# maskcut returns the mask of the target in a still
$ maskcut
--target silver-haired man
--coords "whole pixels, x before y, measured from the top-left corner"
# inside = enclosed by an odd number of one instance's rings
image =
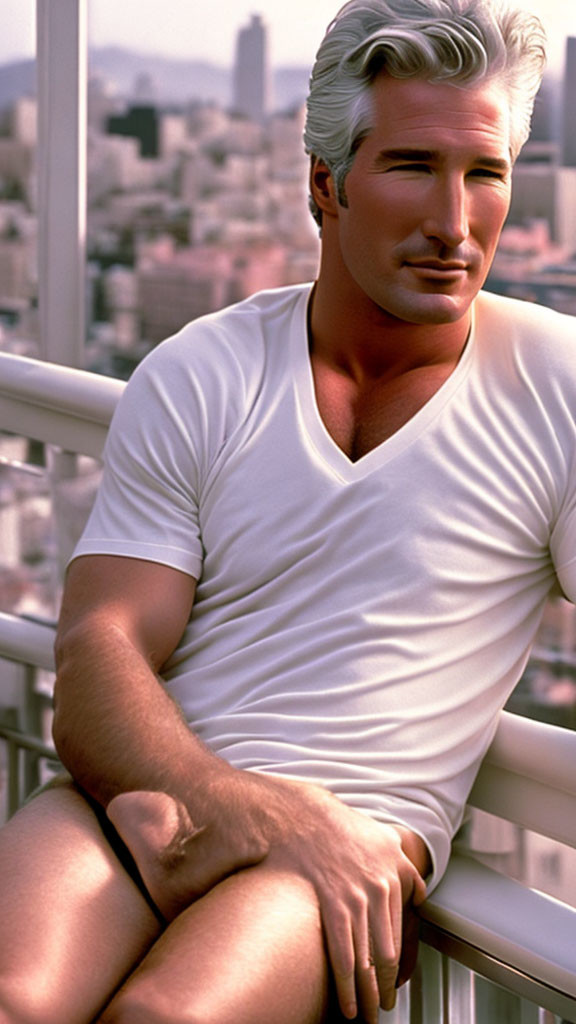
[[[69,570],[59,633],[54,739],[73,780],[41,794],[8,825],[1,835],[0,1022],[86,1024],[94,1019],[135,1024],[315,1024],[344,1017],[374,1022],[414,964],[414,908],[442,875],[473,777],[493,734],[499,710],[522,672],[546,597],[555,585],[576,598],[575,321],[543,309],[481,293],[509,206],[512,165],[526,137],[543,64],[542,30],[534,18],[487,0],[351,0],[333,22],[320,48],[311,83],[306,133],[312,209],[322,229],[322,260],[316,283],[267,292],[187,326],[145,360],[130,382],[110,433],[104,480],[94,512]]]

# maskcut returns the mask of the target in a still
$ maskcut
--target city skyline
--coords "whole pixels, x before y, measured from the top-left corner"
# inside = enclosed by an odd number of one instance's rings
[[[228,66],[233,64],[236,33],[256,12],[262,15],[269,29],[272,65],[311,65],[318,45],[327,25],[339,7],[339,0],[318,0],[313,6],[306,0],[294,0],[287,6],[283,0],[267,0],[260,3],[249,0],[212,0],[209,19],[202,5],[190,5],[189,0],[168,0],[161,9],[157,0],[125,0],[121,6],[114,0],[90,0],[88,12],[90,46],[120,45],[137,50],[190,59],[203,59]],[[35,47],[34,34],[35,0],[3,0],[2,32],[0,36],[0,64],[33,56]],[[561,67],[566,36],[576,36],[576,0],[522,0],[519,6],[541,16],[549,37],[550,66],[558,71]],[[158,31],[158,10],[162,12],[162,32]]]

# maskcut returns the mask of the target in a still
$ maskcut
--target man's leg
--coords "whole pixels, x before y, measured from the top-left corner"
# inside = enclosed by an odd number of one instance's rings
[[[96,816],[84,798],[71,785],[46,791],[20,812],[0,831],[0,1024],[88,1024],[102,1008],[135,964],[140,961],[161,931],[160,924],[139,889],[119,861],[102,832]]]
[[[319,1024],[327,1018],[329,998],[329,979],[319,912],[313,891],[307,882],[266,862],[228,877],[174,920],[106,1010],[99,1024],[288,1024]],[[337,1012],[329,1020],[342,1020]]]

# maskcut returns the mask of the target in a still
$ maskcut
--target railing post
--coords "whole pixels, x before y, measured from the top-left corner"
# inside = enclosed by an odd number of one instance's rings
[[[20,770],[20,760],[18,746],[9,739],[5,746],[6,761],[4,767],[6,775],[5,800],[4,812],[0,820],[0,824],[4,823],[2,819],[9,820],[19,807],[21,795]],[[16,729],[18,725],[18,716],[16,708],[0,708],[0,724]]]
[[[37,50],[39,118],[38,161],[38,197],[39,231],[38,260],[40,343],[41,357],[49,361],[74,366],[82,366],[85,329],[86,118],[87,67],[86,0],[37,0]]]
[[[444,982],[444,957],[427,944],[420,943],[417,968],[410,983],[410,1024],[448,1024],[445,1017]]]
[[[479,1024],[476,1015],[474,992],[474,977],[468,969],[457,962],[446,958],[445,981],[447,989],[448,1016],[449,1024]]]
[[[22,726],[24,731],[40,737],[42,733],[42,718],[40,708],[40,699],[35,690],[37,668],[28,664],[25,668],[26,672],[24,713]],[[25,793],[30,793],[39,785],[40,779],[38,757],[27,753],[24,758],[23,782]]]

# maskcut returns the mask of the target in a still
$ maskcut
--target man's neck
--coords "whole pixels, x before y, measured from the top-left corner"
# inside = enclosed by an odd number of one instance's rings
[[[332,289],[329,282],[320,275],[310,302],[308,325],[310,352],[315,363],[321,363],[338,371],[360,384],[395,378],[413,370],[429,367],[447,366],[453,368],[459,360],[469,335],[471,318],[470,314],[452,323],[434,324],[415,324],[402,321],[388,314],[365,296],[343,294],[341,289]]]
[[[311,298],[308,325],[311,364],[318,410],[328,432],[335,442],[352,461],[356,461],[397,432],[430,400],[456,368],[466,343],[470,326],[470,315],[450,324],[408,324],[388,315],[368,300],[351,303],[349,296],[328,287],[321,275]]]

